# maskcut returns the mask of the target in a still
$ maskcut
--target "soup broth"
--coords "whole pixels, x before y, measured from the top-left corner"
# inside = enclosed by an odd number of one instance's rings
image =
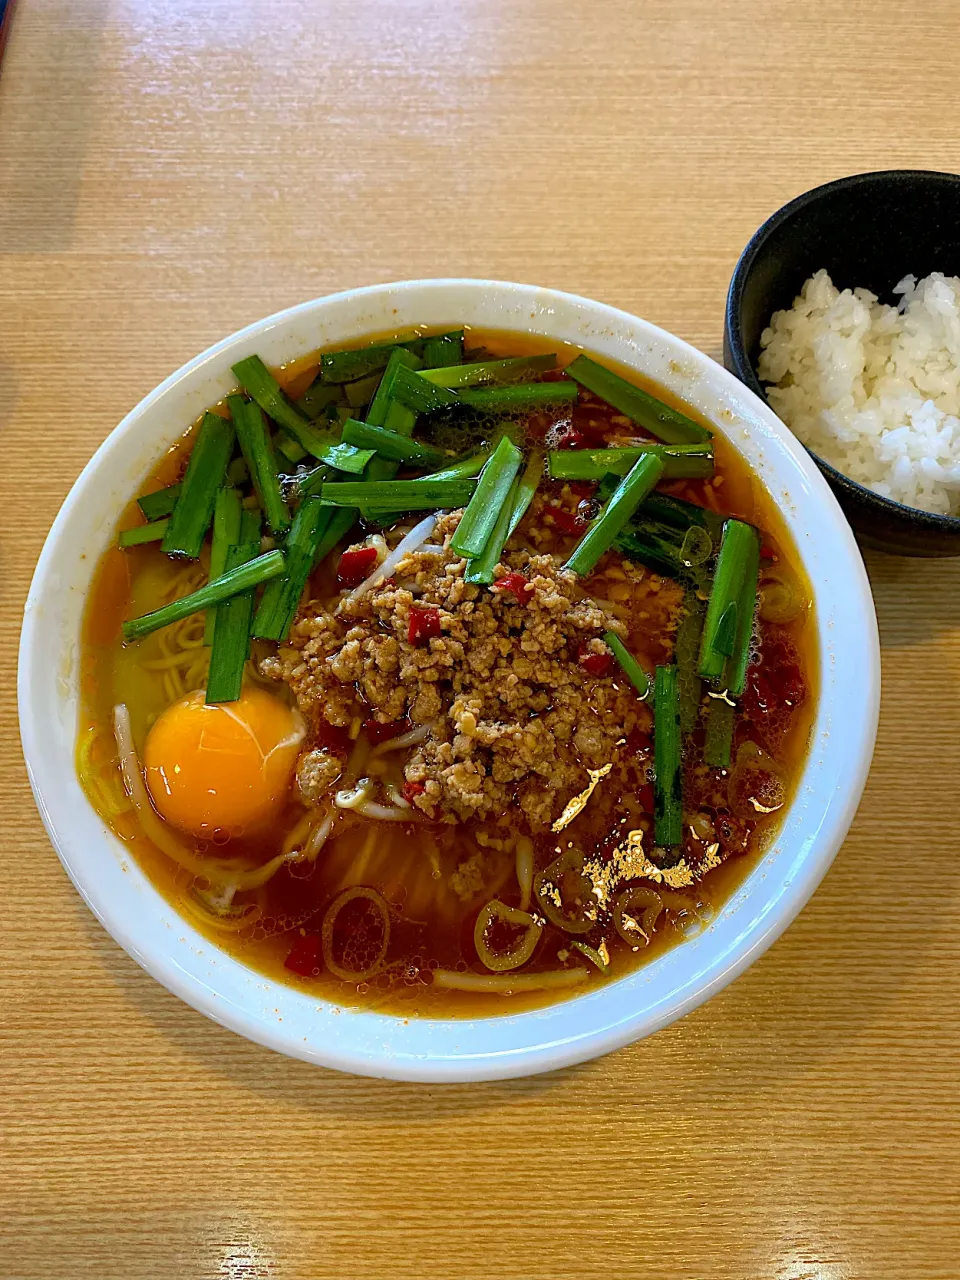
[[[550,1003],[622,976],[704,928],[761,856],[789,803],[807,751],[817,680],[811,593],[777,507],[737,452],[717,433],[712,475],[660,479],[655,495],[706,511],[706,532],[681,537],[682,581],[672,578],[647,546],[647,564],[625,552],[624,536],[576,579],[562,569],[618,481],[543,479],[505,547],[494,584],[468,586],[452,542],[459,515],[442,515],[426,542],[353,603],[350,592],[426,513],[356,524],[313,570],[290,636],[281,644],[254,639],[244,674],[242,715],[288,716],[297,729],[275,761],[282,788],[262,822],[249,787],[235,803],[253,816],[229,830],[170,818],[156,783],[180,726],[169,714],[193,693],[199,713],[211,658],[205,615],[199,612],[124,644],[121,624],[198,589],[211,573],[209,544],[195,560],[172,559],[156,541],[106,551],[96,570],[83,628],[78,769],[89,798],[165,898],[214,944],[265,975],[335,1002],[402,1016],[485,1016]],[[445,407],[418,417],[415,437],[425,448],[461,458],[507,432],[524,451],[579,451],[635,444],[647,436],[634,420],[581,386],[575,399],[492,415],[483,405]],[[719,530],[730,516],[760,531],[759,599],[742,697],[694,679],[701,631],[715,581]],[[652,680],[654,669],[678,670],[683,759],[680,843],[658,847],[654,713],[602,637],[612,630]],[[579,352],[521,334],[467,331],[466,361],[558,353],[558,371],[537,371],[535,382],[554,386]],[[160,814],[136,808],[122,777],[115,723],[115,707],[127,708],[133,744]],[[320,352],[274,372],[289,399],[312,408],[331,391],[317,380]],[[381,370],[334,387],[323,422],[363,419]],[[196,427],[160,461],[140,491],[152,494],[181,480],[198,435]],[[727,768],[704,763],[725,710],[728,704],[733,736]],[[697,423],[697,411],[631,370],[619,375]],[[276,454],[286,494],[293,493],[308,464]],[[144,519],[132,501],[118,529],[136,528]]]

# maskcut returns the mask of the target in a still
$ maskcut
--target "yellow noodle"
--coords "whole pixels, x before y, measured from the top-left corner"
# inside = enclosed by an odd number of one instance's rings
[[[516,992],[553,989],[576,985],[588,979],[589,975],[585,968],[578,967],[570,969],[551,971],[542,973],[484,974],[438,969],[433,971],[433,984],[439,988],[510,995]]]

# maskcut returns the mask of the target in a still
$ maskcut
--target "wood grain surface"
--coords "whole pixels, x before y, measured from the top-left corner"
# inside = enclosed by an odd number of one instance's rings
[[[955,1280],[960,1274],[960,589],[960,563],[868,558],[883,635],[883,708],[877,757],[856,825],[821,890],[786,936],[718,999],[653,1038],[598,1062],[543,1078],[495,1085],[427,1088],[347,1078],[278,1057],[211,1024],[155,984],[101,930],[67,881],[34,812],[20,755],[15,708],[16,647],[23,601],[46,530],[83,463],[126,411],[172,369],[222,335],[273,310],[335,289],[397,278],[459,274],[526,280],[580,292],[639,313],[719,356],[725,286],[740,249],[763,217],[804,188],[851,171],[903,165],[960,170],[956,108],[960,7],[952,0],[262,0],[20,0],[0,77],[0,716],[3,919],[0,929],[0,1276],[5,1280],[322,1280],[601,1280],[648,1277],[693,1280]]]

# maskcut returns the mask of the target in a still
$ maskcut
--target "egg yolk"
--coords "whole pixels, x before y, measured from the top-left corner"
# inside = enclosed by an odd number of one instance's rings
[[[268,692],[248,687],[236,702],[206,705],[203,691],[192,693],[168,707],[149,730],[143,754],[147,784],[157,812],[167,821],[186,832],[202,837],[217,831],[231,837],[254,832],[276,813],[288,795],[305,729],[299,713]]]

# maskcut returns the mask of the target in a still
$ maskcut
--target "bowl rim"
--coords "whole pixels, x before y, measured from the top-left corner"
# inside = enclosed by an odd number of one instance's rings
[[[747,280],[759,253],[770,236],[784,224],[818,200],[844,190],[886,182],[892,179],[907,181],[922,180],[960,188],[960,175],[938,170],[908,169],[871,170],[841,177],[802,192],[772,213],[752,235],[740,255],[731,277],[725,307],[725,327],[726,347],[736,376],[766,403],[766,393],[746,352],[740,319],[743,297]],[[893,519],[909,521],[915,530],[941,534],[960,534],[960,517],[930,512],[887,498],[848,476],[809,447],[808,452],[832,483],[851,499]]]
[[[174,372],[130,411],[94,453],[65,499],[40,554],[24,613],[17,675],[21,736],[28,775],[43,822],[65,870],[100,923],[147,972],[192,1007],[259,1044],[311,1062],[358,1074],[414,1081],[467,1082],[534,1074],[586,1061],[653,1033],[703,1003],[746,969],[789,925],[811,896],[835,857],[856,812],[870,766],[877,728],[880,687],[879,637],[869,581],[853,535],[830,489],[810,458],[766,404],[719,364],[674,336],[622,310],[569,293],[508,282],[453,278],[389,283],[327,295],[270,315],[219,341]],[[804,567],[829,550],[832,581],[848,570],[843,591],[824,588],[848,634],[836,648],[818,611],[816,617],[821,669],[828,653],[847,681],[841,716],[820,698],[803,778],[819,779],[822,793],[804,826],[806,798],[796,793],[775,840],[701,937],[684,943],[618,981],[536,1010],[474,1019],[403,1019],[330,1005],[258,974],[193,931],[134,865],[129,868],[156,912],[173,916],[177,930],[215,954],[205,973],[186,953],[142,937],[143,919],[132,920],[83,864],[92,856],[76,834],[68,791],[79,794],[73,758],[76,726],[66,761],[54,766],[52,713],[44,724],[44,699],[61,698],[60,675],[39,659],[43,602],[59,607],[63,584],[56,571],[57,555],[77,556],[68,536],[71,522],[104,467],[138,431],[144,418],[170,391],[193,378],[243,345],[339,306],[417,298],[419,308],[449,293],[467,313],[490,299],[517,307],[516,331],[544,332],[526,321],[528,311],[544,326],[557,309],[572,309],[597,348],[603,334],[624,334],[640,370],[642,354],[689,369],[711,404],[729,406],[732,424],[719,429],[729,437],[739,416],[746,437],[748,424],[773,451],[776,482],[797,482],[792,504],[816,504],[819,528],[803,530],[815,552],[806,551],[791,526]],[[125,849],[97,816],[103,868],[123,859]],[[296,1015],[309,1005],[311,1040],[268,1012]],[[663,973],[674,975],[668,995],[645,1004],[644,991]],[[800,838],[773,864],[796,810]],[[736,917],[749,888],[757,899],[754,917],[745,922]],[[228,976],[226,996],[208,976],[215,971]],[[425,1053],[417,1048],[435,1032],[440,1048]],[[424,1029],[426,1036],[409,1035],[413,1049],[402,1048],[408,1027]],[[722,924],[726,931],[718,951],[707,944]],[[99,518],[103,546],[114,525]],[[830,759],[830,767],[813,765],[816,755]],[[374,333],[357,322],[356,338]],[[156,445],[144,456],[156,460],[162,449]],[[243,979],[239,997],[229,992]]]

